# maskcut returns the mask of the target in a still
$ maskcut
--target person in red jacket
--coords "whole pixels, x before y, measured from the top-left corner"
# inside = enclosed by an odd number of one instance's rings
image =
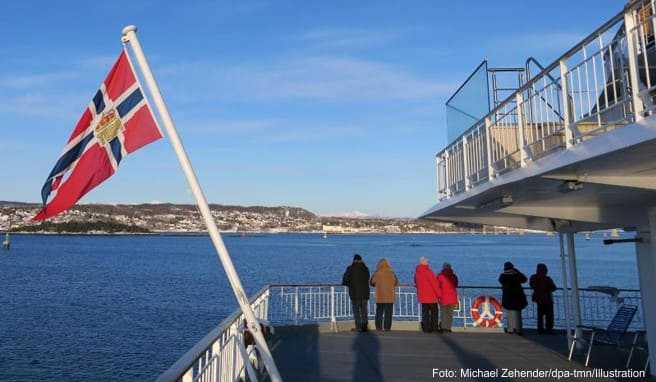
[[[443,268],[437,278],[441,293],[439,301],[440,307],[440,327],[441,331],[450,332],[452,327],[453,313],[458,304],[458,296],[457,291],[458,283],[458,279],[449,263],[444,263]]]
[[[421,327],[423,332],[428,333],[438,331],[439,327],[438,316],[439,318],[438,304],[440,293],[439,285],[436,277],[429,265],[428,260],[424,257],[420,257],[420,264],[416,267],[414,279],[417,292],[418,300],[421,304],[422,308],[422,314]]]

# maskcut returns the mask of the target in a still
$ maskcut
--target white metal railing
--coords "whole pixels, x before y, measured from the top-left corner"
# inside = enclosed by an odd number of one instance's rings
[[[654,37],[656,28],[656,0],[631,1],[628,6],[532,78],[527,70],[524,74],[522,86],[488,114],[436,155],[438,200],[445,199],[488,181],[497,175],[526,165],[556,151],[565,150],[584,141],[653,114],[656,109],[656,41]]]
[[[654,33],[656,25],[655,15],[656,13],[656,5],[654,0],[645,0],[637,2],[633,12],[627,15],[627,34],[632,43],[629,52],[635,59],[637,67],[635,79],[638,84],[636,89],[642,102],[638,107],[638,111],[642,116],[652,114],[656,107],[655,103],[656,87],[656,55],[654,43]]]
[[[488,130],[490,134],[490,147],[491,151],[492,167],[495,174],[501,173],[514,168],[519,167],[521,160],[519,126],[518,111],[516,102],[506,102],[501,104],[499,108],[492,118],[491,125]]]
[[[276,325],[297,325],[320,322],[333,322],[353,319],[352,310],[347,287],[335,285],[271,285],[269,289],[269,322]],[[640,307],[632,323],[632,329],[644,329],[644,324],[641,305],[640,290],[621,290],[618,299],[592,289],[579,289],[583,324],[605,327],[614,315],[619,305],[623,303],[633,304]],[[463,286],[458,289],[458,306],[454,312],[454,326],[467,328],[474,326],[471,311],[472,304],[478,296],[493,296],[501,303],[501,291],[500,287]],[[393,315],[394,320],[419,321],[421,317],[421,307],[417,300],[416,289],[408,285],[397,287]],[[558,289],[554,294],[554,311],[556,327],[565,328],[564,289]],[[536,325],[537,312],[534,304],[529,303],[528,307],[521,312],[527,326]],[[374,319],[375,307],[375,298],[373,288],[369,302],[369,316]],[[526,293],[530,302],[531,290],[526,288]]]
[[[234,382],[247,379],[252,381],[257,380],[257,376],[263,373],[262,364],[259,360],[255,345],[245,346],[244,339],[245,318],[241,312],[237,311],[228,317],[184,355],[170,368],[158,377],[157,381],[166,382]],[[250,301],[255,314],[259,320],[266,321],[268,314],[269,290],[266,286],[256,294]]]
[[[244,317],[238,310],[207,335],[156,380],[162,382],[234,382],[242,380],[256,381],[264,372],[255,347],[244,345]],[[328,323],[352,319],[352,310],[347,288],[341,285],[315,284],[311,285],[272,285],[264,287],[250,301],[258,319],[273,325],[299,325],[324,322]],[[580,302],[583,324],[605,327],[612,318],[621,303],[636,304],[639,308],[631,326],[635,330],[644,330],[644,322],[640,290],[621,290],[616,298],[591,289],[580,289]],[[458,288],[458,305],[454,313],[454,326],[468,328],[475,326],[470,310],[477,296],[493,296],[501,303],[501,291],[500,287],[464,286]],[[416,290],[413,286],[403,285],[396,288],[393,319],[397,321],[420,321],[421,307],[417,300]],[[560,289],[554,293],[554,311],[556,327],[565,328],[565,316],[564,291]],[[536,310],[533,303],[521,312],[526,326],[536,325]],[[375,299],[373,289],[369,304],[369,317],[374,318]],[[530,289],[525,292],[530,297]]]

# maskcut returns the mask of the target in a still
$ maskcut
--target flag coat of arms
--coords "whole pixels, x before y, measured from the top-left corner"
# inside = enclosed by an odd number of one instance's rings
[[[39,221],[52,217],[72,207],[79,199],[115,173],[121,161],[125,156],[150,143],[161,138],[162,134],[141,89],[127,52],[124,49],[82,115],[54,167],[48,176],[41,192],[44,207],[33,219]]]

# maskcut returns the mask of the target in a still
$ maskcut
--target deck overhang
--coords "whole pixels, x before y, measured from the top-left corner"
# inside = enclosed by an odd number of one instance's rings
[[[560,150],[535,161],[528,162],[525,166],[499,175],[488,181],[440,202],[422,215],[421,218],[441,221],[503,226],[548,231],[574,232],[614,228],[631,228],[647,225],[645,209],[656,206],[656,118],[650,117],[585,141],[566,150]]]

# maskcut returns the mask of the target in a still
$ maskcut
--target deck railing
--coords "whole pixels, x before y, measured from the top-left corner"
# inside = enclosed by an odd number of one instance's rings
[[[262,365],[258,358],[258,354],[254,346],[246,346],[244,339],[245,320],[241,311],[236,311],[225,319],[166,371],[158,377],[157,382],[233,382],[244,380],[247,375],[250,381],[257,380],[257,372],[261,373],[261,369],[256,371],[254,365]],[[266,321],[268,316],[269,288],[265,287],[249,300],[257,318],[262,321]]]
[[[656,0],[633,1],[624,9],[532,78],[523,78],[523,85],[488,114],[436,155],[438,200],[447,199],[512,170],[526,166],[554,152],[568,149],[582,142],[650,115],[656,110],[656,47],[654,37],[656,26]]]
[[[244,316],[238,311],[227,318],[184,355],[168,370],[157,379],[161,382],[234,382],[242,380],[256,380],[262,371],[255,346],[247,346],[244,342]],[[323,323],[352,320],[352,310],[347,288],[341,285],[318,284],[314,285],[270,285],[259,291],[250,301],[258,319],[273,325],[297,325]],[[616,298],[592,289],[580,289],[580,300],[583,324],[605,327],[612,318],[620,304],[629,303],[640,307],[631,325],[634,330],[644,330],[640,290],[621,290]],[[458,287],[459,303],[454,313],[454,326],[467,329],[475,326],[470,309],[477,296],[491,296],[501,301],[501,290],[497,287],[475,286]],[[416,290],[413,286],[405,285],[397,287],[392,319],[399,321],[420,321],[421,307],[417,301]],[[565,328],[565,305],[563,301],[563,289],[554,292],[554,310],[556,327]],[[536,310],[534,304],[530,303],[522,313],[527,328],[536,325]],[[373,290],[369,303],[369,316],[373,320],[375,309],[375,301]],[[530,290],[525,291],[530,301]]]
[[[353,319],[347,287],[335,285],[271,285],[269,289],[269,322],[280,325],[295,325],[319,322],[333,322]],[[582,324],[605,327],[614,315],[619,305],[623,303],[634,304],[641,307],[641,299],[639,290],[621,290],[617,298],[592,289],[579,289],[582,318]],[[475,286],[458,287],[459,304],[454,312],[454,326],[468,328],[475,327],[471,312],[472,305],[478,296],[491,296],[501,302],[501,289],[497,287]],[[420,321],[421,307],[417,300],[416,289],[412,286],[405,285],[396,288],[396,295],[393,313],[394,320]],[[554,308],[555,324],[557,328],[566,328],[565,305],[563,301],[564,289],[558,289],[554,294]],[[529,304],[522,314],[526,327],[536,327],[537,315],[535,304],[530,303],[531,289],[526,289]],[[642,329],[644,325],[642,312],[640,308],[632,323],[632,329]],[[373,320],[375,309],[375,297],[373,289],[369,301],[369,315]],[[573,325],[573,312],[568,315]]]

